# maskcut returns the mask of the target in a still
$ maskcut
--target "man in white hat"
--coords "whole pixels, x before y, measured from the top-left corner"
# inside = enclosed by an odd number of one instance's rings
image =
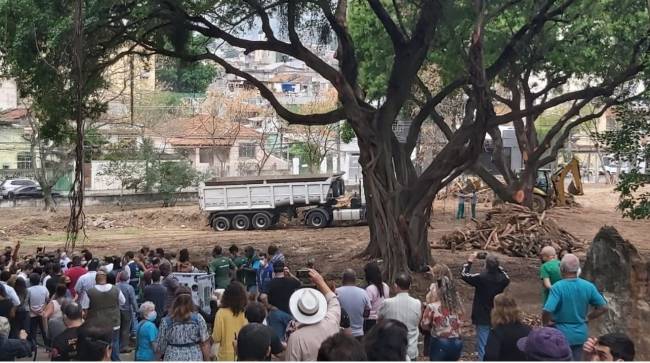
[[[296,291],[290,296],[289,308],[294,318],[299,324],[297,330],[290,335],[288,340],[285,360],[290,361],[316,361],[321,344],[329,337],[339,332],[339,327],[341,315],[341,307],[335,294],[326,283],[321,275],[316,270],[309,270],[309,277],[318,290],[310,288],[303,288]]]

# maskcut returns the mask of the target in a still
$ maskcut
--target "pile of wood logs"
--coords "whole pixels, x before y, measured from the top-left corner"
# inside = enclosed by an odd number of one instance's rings
[[[452,233],[442,237],[440,245],[434,245],[430,247],[457,250],[468,250],[475,249],[495,251],[511,256],[520,257],[537,257],[544,246],[550,245],[554,247],[558,253],[562,251],[575,251],[582,248],[582,242],[557,224],[552,218],[547,217],[545,212],[538,214],[523,206],[507,203],[494,208],[488,212],[484,221],[472,220],[475,224],[472,228],[464,230],[459,229]]]

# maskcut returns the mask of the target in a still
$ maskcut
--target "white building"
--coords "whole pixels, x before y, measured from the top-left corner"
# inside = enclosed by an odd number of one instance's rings
[[[18,92],[17,85],[15,81],[11,79],[0,79],[0,110],[12,109],[17,108],[18,104]]]

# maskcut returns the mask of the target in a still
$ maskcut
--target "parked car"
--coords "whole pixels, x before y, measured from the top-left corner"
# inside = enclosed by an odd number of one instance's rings
[[[34,186],[39,187],[39,184],[35,181],[28,179],[8,179],[3,181],[0,185],[0,193],[3,199],[10,198],[16,189],[28,186]]]
[[[43,198],[43,194],[41,186],[25,186],[16,189],[10,193],[10,199],[33,198]],[[57,197],[62,196],[56,192],[51,192],[52,197]]]

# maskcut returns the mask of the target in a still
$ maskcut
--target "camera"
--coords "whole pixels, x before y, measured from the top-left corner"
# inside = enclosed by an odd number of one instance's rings
[[[307,269],[300,269],[296,271],[296,277],[299,279],[305,279],[309,280],[309,270]]]
[[[476,258],[479,259],[486,259],[487,255],[487,252],[478,252]]]

